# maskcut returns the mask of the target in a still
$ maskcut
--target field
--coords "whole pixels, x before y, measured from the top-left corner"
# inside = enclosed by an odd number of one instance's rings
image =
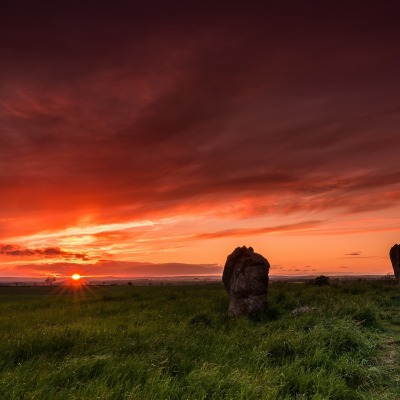
[[[221,285],[173,286],[152,286],[144,287],[126,286],[74,288],[65,289],[46,287],[0,287],[0,398],[10,400],[19,399],[177,399],[385,399],[400,399],[400,287],[377,282],[339,283],[321,287],[302,283],[270,283],[268,311],[256,318],[233,320],[227,318],[227,296]],[[292,310],[301,306],[313,307],[311,312],[295,315]]]

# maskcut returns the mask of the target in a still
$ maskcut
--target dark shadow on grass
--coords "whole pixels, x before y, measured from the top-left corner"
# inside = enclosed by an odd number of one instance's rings
[[[282,310],[278,307],[274,305],[268,305],[268,306],[266,310],[262,312],[257,314],[251,315],[249,317],[252,321],[260,323],[278,320],[282,315]]]

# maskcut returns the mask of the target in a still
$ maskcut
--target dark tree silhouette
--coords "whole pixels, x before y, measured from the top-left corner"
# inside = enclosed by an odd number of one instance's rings
[[[314,281],[314,284],[318,286],[322,286],[329,285],[329,280],[330,278],[326,276],[322,275],[318,276],[317,276]]]
[[[45,282],[47,285],[52,286],[55,281],[56,281],[56,277],[53,275],[46,277]]]

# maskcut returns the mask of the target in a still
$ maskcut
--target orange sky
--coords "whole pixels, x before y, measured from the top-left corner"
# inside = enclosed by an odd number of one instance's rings
[[[227,256],[236,246],[249,245],[271,262],[270,275],[341,274],[385,274],[392,271],[388,255],[390,247],[400,240],[400,210],[399,121],[400,87],[398,42],[400,28],[392,6],[382,2],[374,8],[348,2],[346,8],[314,2],[294,6],[214,7],[158,3],[156,8],[143,4],[96,6],[23,5],[17,1],[6,5],[0,17],[0,34],[8,39],[0,44],[0,277],[10,277],[83,274],[93,276],[146,276],[204,274],[220,274]]]

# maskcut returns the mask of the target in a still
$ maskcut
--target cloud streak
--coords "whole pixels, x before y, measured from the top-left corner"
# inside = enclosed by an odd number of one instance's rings
[[[191,239],[213,239],[227,237],[241,237],[265,234],[278,233],[299,231],[303,231],[311,229],[321,224],[322,221],[308,221],[294,224],[277,226],[271,227],[251,228],[243,229],[235,229],[212,232],[206,233],[201,233],[196,235]]]
[[[35,256],[41,258],[59,258],[66,259],[89,260],[88,254],[82,253],[77,253],[64,251],[57,247],[33,248],[28,248],[15,245],[8,244],[4,244],[0,246],[0,254],[9,256],[20,257],[30,257]]]
[[[45,275],[51,273],[55,273],[60,276],[69,277],[74,273],[78,272],[83,276],[96,278],[108,276],[119,277],[140,277],[163,276],[218,275],[222,275],[222,269],[221,265],[211,264],[168,263],[129,262],[106,260],[101,260],[94,264],[90,264],[60,263],[49,263],[44,265],[38,264],[22,264],[15,267],[14,271],[31,271],[36,275]]]

